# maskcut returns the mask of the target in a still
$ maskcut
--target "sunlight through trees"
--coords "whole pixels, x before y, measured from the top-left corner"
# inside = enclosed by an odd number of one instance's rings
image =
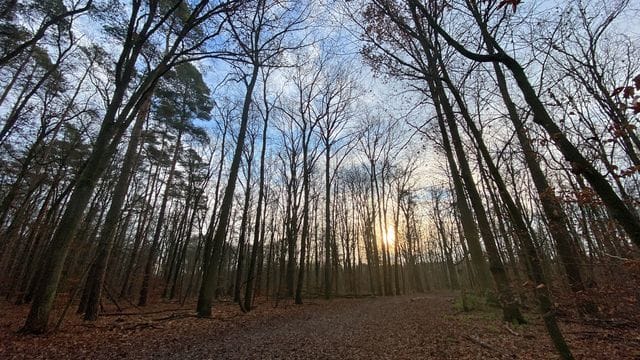
[[[23,305],[22,334],[44,334],[61,329],[75,308],[85,321],[97,322],[105,312],[167,304],[190,308],[198,318],[216,317],[216,307],[229,301],[246,314],[266,303],[303,305],[311,300],[446,292],[458,298],[464,313],[476,301],[497,307],[506,324],[542,323],[558,356],[571,360],[575,353],[567,323],[636,318],[640,237],[640,137],[640,52],[637,29],[630,25],[640,14],[635,1],[363,0],[125,0],[19,0],[0,3],[0,293],[15,311]]]

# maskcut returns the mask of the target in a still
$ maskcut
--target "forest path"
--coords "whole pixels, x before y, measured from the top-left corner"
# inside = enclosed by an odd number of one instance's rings
[[[395,297],[351,300],[343,299],[319,303],[308,301],[307,309],[283,316],[267,317],[257,319],[218,336],[206,339],[194,344],[185,344],[183,350],[169,357],[177,359],[200,359],[210,357],[229,359],[266,358],[293,359],[339,359],[460,358],[459,350],[452,354],[449,349],[463,347],[464,353],[475,352],[478,345],[460,339],[455,333],[461,329],[453,328],[447,318],[450,311],[442,311],[452,305],[453,298],[438,296],[421,296],[417,297]],[[166,355],[159,352],[159,357]]]
[[[175,304],[168,303],[145,309],[145,315],[111,313],[95,323],[86,323],[71,315],[59,333],[42,337],[22,337],[15,333],[23,318],[3,318],[4,309],[0,306],[0,358],[19,359],[325,359],[558,359],[538,315],[528,314],[530,324],[523,326],[506,325],[501,322],[499,310],[493,309],[463,313],[454,307],[454,295],[442,293],[410,296],[323,300],[317,299],[307,300],[302,307],[283,300],[275,308],[273,302],[262,303],[250,313],[242,314],[235,303],[215,304],[213,319],[195,318],[191,305],[175,311]],[[570,321],[561,325],[577,358],[594,359],[640,359],[640,339],[635,328],[602,328]]]

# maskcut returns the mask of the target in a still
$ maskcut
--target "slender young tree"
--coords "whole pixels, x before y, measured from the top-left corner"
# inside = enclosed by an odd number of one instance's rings
[[[265,200],[265,165],[267,150],[267,137],[270,117],[274,106],[268,98],[268,79],[271,72],[269,68],[262,69],[262,92],[261,97],[263,106],[258,108],[263,121],[262,126],[262,131],[260,157],[258,187],[258,193],[254,226],[253,239],[246,282],[247,282],[244,301],[244,307],[245,311],[251,311],[253,302],[254,293],[254,286],[260,287],[261,283],[259,277],[256,273],[256,269],[258,260],[258,252],[260,252],[263,245],[263,237],[261,233],[266,228],[263,216],[263,205],[266,211]],[[259,266],[258,275],[263,267]]]

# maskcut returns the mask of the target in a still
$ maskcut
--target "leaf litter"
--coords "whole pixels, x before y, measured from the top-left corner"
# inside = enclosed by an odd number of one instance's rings
[[[17,333],[29,306],[16,306],[5,302],[0,305],[0,358],[7,359],[515,359],[558,359],[540,318],[536,313],[528,313],[529,325],[504,324],[497,309],[463,312],[454,308],[455,296],[450,293],[435,293],[429,295],[325,300],[313,299],[300,306],[288,301],[261,301],[250,313],[242,313],[237,305],[227,301],[216,304],[212,319],[196,318],[193,304],[159,303],[141,309],[129,308],[120,313],[109,310],[95,322],[84,322],[78,315],[69,315],[59,331],[45,336],[25,336]],[[619,323],[590,321],[565,315],[560,318],[560,323],[575,356],[582,359],[640,359],[640,337],[637,323],[630,321]]]

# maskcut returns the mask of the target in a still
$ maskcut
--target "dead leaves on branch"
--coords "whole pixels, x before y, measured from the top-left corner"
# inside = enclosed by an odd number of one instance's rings
[[[640,90],[640,73],[631,80],[634,85],[629,85],[621,86],[616,88],[611,92],[610,96],[616,100],[621,111],[627,111],[628,109],[632,111],[634,115],[640,114],[640,94],[638,93]]]
[[[508,6],[512,6],[511,7],[514,13],[516,12],[517,8],[517,6],[521,4],[522,2],[522,0],[501,0],[497,7],[497,9],[500,9]]]
[[[619,87],[615,89],[614,90],[611,95],[616,96],[622,93],[623,98],[626,99],[632,98],[635,94],[635,87],[631,86],[626,86],[624,87]]]

